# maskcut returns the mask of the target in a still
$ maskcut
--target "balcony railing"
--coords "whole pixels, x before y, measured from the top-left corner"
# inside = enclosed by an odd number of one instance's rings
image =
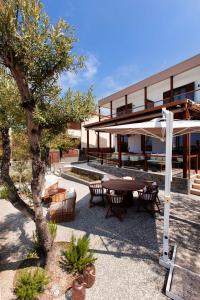
[[[107,108],[101,107],[103,108],[109,111],[110,112],[106,115],[104,114],[100,119],[102,120],[110,118],[114,118],[119,116],[126,115],[131,113],[145,110],[149,108],[154,107],[161,106],[175,101],[182,100],[186,99],[191,100],[195,102],[200,103],[200,88],[195,90],[178,94],[173,96],[174,97],[170,97],[163,99],[162,99],[155,101],[148,99],[147,100],[146,107],[145,104],[144,104],[137,106],[135,106],[133,105],[132,109],[124,109],[124,111],[121,111],[117,113],[113,110],[112,111],[112,115],[109,108]],[[196,94],[199,90],[199,95],[196,95]],[[149,100],[149,104],[148,102]]]

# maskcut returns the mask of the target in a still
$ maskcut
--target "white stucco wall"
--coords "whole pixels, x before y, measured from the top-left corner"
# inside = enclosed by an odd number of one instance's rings
[[[81,147],[82,149],[87,147],[87,132],[85,128],[84,129],[84,125],[91,123],[94,123],[99,121],[98,116],[91,117],[88,121],[82,122],[81,127]],[[109,133],[102,133],[101,131],[100,135],[99,146],[103,148],[105,147],[109,147]],[[89,147],[92,148],[96,148],[97,146],[97,135],[95,131],[94,130],[90,130],[89,133]],[[113,143],[114,145],[114,142]]]

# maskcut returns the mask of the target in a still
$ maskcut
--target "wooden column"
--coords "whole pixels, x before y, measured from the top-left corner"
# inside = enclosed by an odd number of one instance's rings
[[[185,134],[187,135],[183,135],[183,178],[190,178],[190,161],[189,163],[190,157],[190,134]],[[183,114],[183,119],[188,120],[190,118],[189,113],[186,106],[184,113]]]
[[[128,99],[127,95],[125,95],[125,113],[127,113],[127,109]]]
[[[110,151],[111,153],[112,145],[112,135],[113,134],[109,133],[109,145]],[[113,115],[112,110],[112,101],[110,101],[110,117],[112,118]]]
[[[109,133],[109,145],[110,151],[111,153],[112,145],[112,135],[113,134]]]
[[[100,105],[98,110],[99,116],[99,123],[101,120],[100,114],[101,112]]]
[[[89,163],[89,130],[87,130],[87,160]]]
[[[145,158],[144,163],[144,171],[148,171],[147,161],[146,148],[146,142],[145,135],[141,135],[141,147],[143,154]]]
[[[100,134],[101,133],[97,132],[97,146],[98,154],[100,151]]]
[[[174,87],[173,80],[173,76],[170,76],[170,102],[173,102],[174,98],[174,90],[173,92]]]
[[[145,110],[147,107],[147,103],[148,105],[147,98],[147,87],[144,87],[144,100]]]
[[[121,143],[121,135],[118,134],[117,137],[118,151],[118,165],[121,169],[122,163],[122,158]]]

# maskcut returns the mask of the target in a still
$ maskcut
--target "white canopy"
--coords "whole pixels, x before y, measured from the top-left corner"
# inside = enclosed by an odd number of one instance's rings
[[[166,132],[166,119],[156,118],[149,121],[145,122],[113,126],[109,127],[97,128],[94,130],[99,131],[108,132],[110,133],[123,135],[134,134],[139,134],[157,138],[163,141],[165,140]],[[190,133],[195,133],[200,132],[200,121],[198,120],[174,120],[173,123],[173,137],[178,136]]]

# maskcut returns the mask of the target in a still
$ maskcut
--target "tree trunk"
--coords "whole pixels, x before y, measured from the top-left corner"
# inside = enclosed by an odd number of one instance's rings
[[[3,153],[1,167],[1,176],[2,180],[8,189],[9,193],[8,198],[14,207],[20,211],[25,215],[29,217],[34,220],[35,215],[34,211],[30,208],[28,204],[27,204],[22,200],[18,194],[18,193],[13,181],[10,176],[10,165],[11,149],[10,144],[9,129],[5,128],[1,130],[2,141]]]
[[[45,173],[44,168],[44,164],[41,159],[40,146],[39,140],[40,134],[38,125],[34,123],[33,114],[34,109],[29,106],[25,108],[27,120],[27,126],[30,145],[32,156],[32,180],[31,187],[35,213],[35,219],[37,231],[39,242],[43,249],[46,256],[50,250],[53,243],[52,237],[51,237],[46,219],[43,215],[43,210],[42,206],[41,197],[42,188],[44,184],[44,179]]]
[[[35,124],[33,116],[35,107],[35,103],[33,95],[32,95],[27,82],[26,77],[19,65],[14,65],[8,56],[5,60],[5,65],[10,69],[13,76],[16,81],[21,97],[22,107],[24,108],[26,115],[26,122],[27,128],[32,157],[32,180],[31,187],[34,207],[36,228],[39,242],[44,252],[45,257],[51,249],[53,242],[51,237],[46,219],[43,215],[43,212],[41,200],[41,192],[44,182],[44,167],[41,158],[39,138],[40,136],[39,128],[37,124]]]

